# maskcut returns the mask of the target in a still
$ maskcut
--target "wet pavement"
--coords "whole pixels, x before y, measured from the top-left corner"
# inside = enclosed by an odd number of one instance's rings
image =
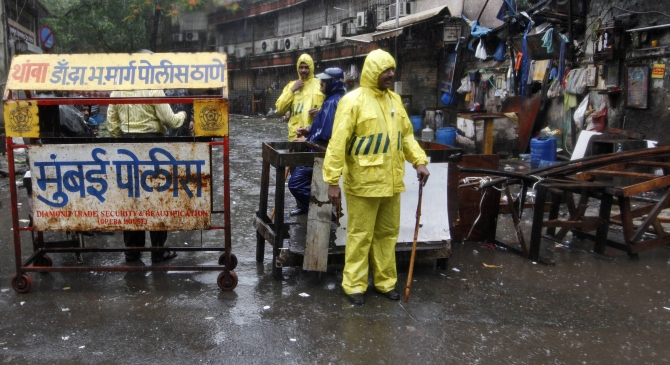
[[[8,179],[0,177],[0,196],[3,218],[0,223],[0,362],[15,364],[138,364],[229,363],[252,364],[499,364],[503,363],[526,364],[670,364],[670,281],[670,251],[667,247],[641,253],[636,260],[614,250],[604,257],[591,254],[592,244],[569,238],[563,246],[545,241],[541,254],[557,263],[552,267],[535,264],[506,251],[494,250],[472,243],[452,243],[453,254],[447,270],[437,269],[432,261],[419,262],[415,270],[410,303],[392,302],[370,290],[363,307],[351,305],[340,291],[341,267],[332,265],[327,273],[311,273],[292,268],[284,268],[285,281],[277,282],[271,276],[269,247],[263,265],[255,262],[256,238],[250,220],[258,206],[261,160],[260,141],[283,140],[287,126],[278,119],[237,119],[231,121],[231,196],[233,253],[237,255],[239,283],[234,292],[222,292],[216,284],[217,272],[106,272],[30,273],[35,283],[28,294],[17,294],[10,288],[10,279],[15,273]],[[206,245],[221,242],[221,231],[195,232],[170,232],[168,245]],[[182,253],[174,260],[160,265],[216,264],[218,252]],[[83,254],[86,265],[123,265],[122,254]],[[121,233],[110,236],[96,236],[88,240],[90,245],[122,246]],[[52,255],[55,265],[77,265],[72,253]],[[503,217],[499,236],[509,239],[514,236],[509,220]],[[408,264],[399,262],[398,291],[403,291]],[[21,219],[27,218],[26,190],[19,190]],[[29,235],[23,232],[24,260],[32,247]],[[150,265],[149,255],[144,253],[144,264]]]

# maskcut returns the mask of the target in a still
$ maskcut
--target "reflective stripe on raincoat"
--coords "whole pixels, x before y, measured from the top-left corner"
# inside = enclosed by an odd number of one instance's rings
[[[343,96],[337,108],[332,136],[326,154],[323,169],[324,180],[330,185],[337,185],[340,175],[344,175],[344,191],[348,194],[369,197],[387,197],[404,191],[404,159],[415,167],[419,165],[427,165],[427,157],[414,138],[413,129],[399,95],[389,90],[379,90],[377,82],[379,75],[389,68],[395,68],[395,62],[389,53],[376,49],[367,56],[362,72],[361,87]]]
[[[288,140],[291,141],[297,137],[296,131],[298,127],[307,127],[312,125],[313,119],[309,114],[310,108],[320,108],[325,97],[320,91],[320,80],[314,77],[314,63],[311,57],[307,54],[303,54],[299,58],[296,66],[298,70],[301,63],[305,63],[309,66],[310,70],[309,76],[304,81],[303,87],[294,93],[290,90],[295,81],[289,82],[284,88],[282,93],[275,104],[278,114],[283,114],[290,110],[291,114],[288,124]]]

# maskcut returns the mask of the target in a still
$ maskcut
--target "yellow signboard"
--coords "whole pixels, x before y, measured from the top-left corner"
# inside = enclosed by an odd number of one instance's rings
[[[223,99],[203,99],[201,100],[194,100],[193,108],[194,124],[194,134],[197,136],[213,136],[222,137],[228,135],[228,101]]]
[[[664,77],[666,65],[664,64],[654,64],[651,78],[654,79],[663,79]]]
[[[7,81],[7,90],[97,91],[175,89],[200,89],[223,88],[223,95],[227,95],[227,60],[225,54],[215,53],[137,53],[135,54],[43,54],[20,55],[13,58]]]
[[[4,114],[6,137],[13,137],[39,138],[39,128],[38,107],[36,102],[26,101],[6,101],[4,104]]]

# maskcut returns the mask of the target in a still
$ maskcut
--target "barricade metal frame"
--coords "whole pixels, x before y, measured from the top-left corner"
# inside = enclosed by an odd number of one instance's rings
[[[223,291],[232,291],[238,283],[238,278],[234,271],[237,264],[237,257],[231,253],[229,155],[229,137],[227,133],[222,137],[172,137],[141,139],[113,138],[60,138],[52,137],[39,139],[51,143],[59,141],[76,141],[100,144],[125,142],[138,143],[176,142],[195,143],[208,143],[210,147],[210,161],[212,157],[212,147],[220,146],[222,150],[223,164],[223,207],[216,210],[212,199],[211,215],[223,214],[224,226],[212,226],[210,230],[224,230],[224,246],[190,247],[146,247],[128,248],[124,246],[116,248],[85,247],[83,235],[77,234],[77,241],[44,242],[41,234],[31,227],[20,227],[19,222],[19,207],[14,158],[14,149],[28,148],[32,145],[37,145],[37,141],[33,140],[28,144],[15,144],[11,136],[6,138],[14,244],[16,273],[11,280],[12,289],[20,293],[27,293],[34,283],[28,272],[84,272],[97,271],[101,272],[138,271],[222,271],[217,280],[217,284]],[[130,266],[126,265],[112,266],[55,266],[48,254],[53,253],[124,252],[147,252],[156,251],[222,251],[217,265],[146,265]],[[227,106],[227,100],[222,95],[212,96],[149,98],[32,98],[30,92],[26,92],[26,98],[19,100],[34,102],[39,106],[52,105],[97,104],[101,105],[120,104],[192,103],[199,99],[212,99],[223,98]],[[36,250],[27,259],[23,259],[21,232],[27,231],[38,235]],[[5,100],[12,100],[12,92],[8,92]],[[74,242],[78,247],[72,247]]]

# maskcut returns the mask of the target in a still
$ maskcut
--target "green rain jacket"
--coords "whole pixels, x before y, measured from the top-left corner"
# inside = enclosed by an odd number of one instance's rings
[[[343,96],[337,108],[332,135],[326,153],[323,169],[324,180],[330,185],[337,185],[341,173],[344,178],[344,190],[347,194],[366,197],[387,197],[405,191],[403,180],[405,170],[404,160],[410,162],[415,168],[419,165],[427,165],[428,161],[426,155],[414,138],[412,126],[398,94],[388,90],[379,90],[377,81],[380,74],[390,68],[395,68],[395,61],[389,53],[381,50],[375,50],[368,55],[363,66],[361,78],[361,87]]]
[[[300,64],[304,62],[309,66],[310,72],[302,88],[294,93],[291,89],[295,81],[289,82],[283,90],[275,105],[278,113],[283,114],[290,110],[291,114],[288,124],[288,140],[291,141],[297,137],[296,130],[300,127],[304,127],[311,126],[313,122],[313,117],[308,113],[311,108],[320,108],[326,96],[320,92],[320,80],[314,77],[314,63],[311,57],[307,54],[302,54],[298,59],[296,67],[299,71]]]

